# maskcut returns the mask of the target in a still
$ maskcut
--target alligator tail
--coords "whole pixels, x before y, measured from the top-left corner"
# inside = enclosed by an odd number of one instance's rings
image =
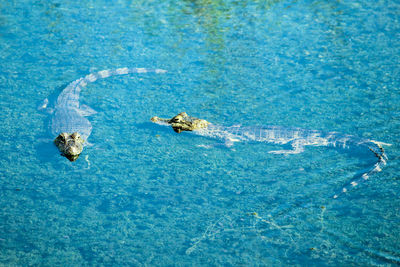
[[[113,76],[125,75],[135,73],[165,73],[168,71],[160,69],[136,68],[120,68],[116,69],[104,70],[89,74],[82,78],[80,78],[70,83],[62,92],[59,96],[57,100],[57,104],[64,103],[68,103],[68,106],[79,109],[79,97],[81,89],[85,87],[87,84],[92,83],[98,80],[98,79],[102,79]]]
[[[333,198],[337,198],[341,195],[347,192],[352,188],[355,187],[362,182],[367,180],[375,173],[382,171],[382,168],[385,166],[388,159],[386,154],[382,145],[385,145],[390,146],[391,144],[384,143],[371,140],[370,142],[376,145],[375,149],[369,146],[368,149],[377,157],[378,161],[370,168],[365,172],[359,175],[349,183],[349,184],[342,188],[342,191],[337,194],[334,195]]]
[[[94,82],[99,79],[103,79],[112,76],[123,75],[135,73],[166,73],[167,71],[162,69],[158,69],[138,68],[117,68],[119,69],[103,70],[98,72],[92,73],[82,78],[79,84],[82,87],[86,86],[86,84]]]

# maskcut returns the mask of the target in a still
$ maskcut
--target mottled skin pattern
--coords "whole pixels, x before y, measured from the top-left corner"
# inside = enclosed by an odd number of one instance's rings
[[[80,90],[88,84],[96,81],[96,80],[118,75],[123,75],[135,73],[147,73],[151,72],[156,73],[164,73],[167,71],[160,69],[132,68],[118,68],[120,69],[109,70],[105,70],[90,74],[84,77],[71,82],[60,94],[52,112],[52,116],[50,125],[51,131],[54,137],[57,136],[54,142],[57,147],[63,156],[67,157],[71,162],[77,159],[82,151],[84,146],[88,144],[87,140],[91,134],[92,126],[90,122],[86,117],[96,113],[94,110],[87,106],[79,103]],[[46,99],[41,109],[47,108],[48,100]]]
[[[359,138],[351,135],[346,135],[335,132],[324,133],[316,130],[307,130],[299,128],[288,128],[276,126],[252,126],[248,127],[242,126],[231,126],[229,127],[213,124],[205,120],[191,117],[183,112],[170,119],[164,119],[157,117],[152,117],[150,121],[162,125],[171,126],[175,132],[189,131],[197,135],[219,139],[224,141],[226,146],[231,147],[234,142],[247,141],[263,142],[283,145],[287,144],[291,145],[292,149],[288,150],[269,151],[269,153],[278,154],[297,154],[303,152],[305,146],[320,146],[335,147],[348,150],[361,149],[365,151],[370,151],[378,158],[377,162],[366,171],[359,174],[346,186],[342,189],[340,193],[333,195],[336,199],[339,195],[348,191],[348,187],[355,187],[361,182],[368,179],[373,173],[381,171],[382,167],[386,164],[387,157],[382,146],[388,144],[372,140]]]

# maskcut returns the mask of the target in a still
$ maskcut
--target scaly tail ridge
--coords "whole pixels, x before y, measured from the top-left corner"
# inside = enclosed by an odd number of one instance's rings
[[[66,105],[71,108],[79,109],[79,97],[81,89],[85,87],[87,84],[95,82],[99,79],[103,79],[112,76],[124,75],[136,73],[156,73],[158,74],[165,73],[168,71],[160,69],[136,68],[120,68],[114,69],[104,70],[97,72],[89,74],[82,78],[80,78],[70,83],[62,92],[59,96],[57,100],[57,105]]]
[[[363,173],[355,179],[350,182],[347,186],[343,187],[342,191],[339,193],[334,195],[333,198],[337,198],[341,195],[345,193],[350,189],[347,188],[352,188],[357,186],[360,183],[364,181],[369,179],[369,177],[375,173],[382,171],[383,166],[385,166],[388,159],[383,148],[380,144],[391,145],[382,142],[370,141],[373,143],[378,147],[379,151],[374,150],[373,148],[369,147],[368,148],[378,159],[378,160],[368,171]]]
[[[119,69],[104,70],[94,73],[92,73],[84,77],[81,81],[79,85],[83,87],[85,86],[89,83],[94,82],[99,79],[103,79],[111,76],[122,75],[130,74],[135,73],[152,73],[150,72],[157,73],[166,73],[167,71],[162,69],[158,69],[138,68],[117,68]]]

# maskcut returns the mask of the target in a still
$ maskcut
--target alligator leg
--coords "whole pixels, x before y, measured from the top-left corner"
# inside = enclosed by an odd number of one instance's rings
[[[49,107],[49,102],[48,98],[47,98],[43,100],[37,109],[43,111],[44,111],[49,114],[53,114],[54,110],[53,108]]]
[[[229,137],[225,139],[224,146],[229,147],[227,148],[231,148],[234,144],[234,142],[239,142],[240,140],[232,138],[229,138]]]
[[[304,151],[304,147],[301,143],[300,141],[293,141],[292,144],[291,143],[293,149],[291,150],[282,150],[270,151],[267,153],[274,154],[286,154],[284,155],[292,154],[296,154],[300,153]]]
[[[232,138],[226,138],[223,143],[217,143],[210,145],[198,145],[198,147],[208,148],[219,147],[232,148],[234,144],[234,142],[240,142],[240,140]]]
[[[81,104],[78,111],[82,116],[90,116],[97,113],[95,110],[88,106],[84,104]]]

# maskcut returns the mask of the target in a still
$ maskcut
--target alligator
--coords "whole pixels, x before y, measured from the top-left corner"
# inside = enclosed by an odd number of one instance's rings
[[[71,161],[75,161],[79,156],[83,150],[83,147],[88,144],[87,140],[92,132],[92,126],[90,122],[86,117],[97,112],[87,106],[79,103],[80,90],[88,84],[96,81],[96,80],[118,75],[124,75],[134,73],[165,73],[166,71],[162,69],[132,68],[117,68],[119,69],[107,70],[103,70],[78,79],[72,82],[64,89],[62,91],[58,97],[54,107],[51,111],[52,115],[50,122],[50,129],[52,134],[55,138],[54,143],[61,153],[61,154]],[[46,109],[49,102],[48,99],[45,99],[40,109]]]
[[[158,124],[172,127],[175,132],[180,133],[184,131],[189,131],[197,135],[219,139],[224,141],[225,146],[230,147],[236,142],[242,141],[247,142],[252,141],[283,145],[290,145],[292,149],[286,150],[269,151],[268,153],[277,154],[297,154],[303,152],[305,146],[319,146],[334,147],[349,150],[355,148],[360,148],[365,151],[372,152],[377,159],[377,161],[365,171],[359,173],[338,193],[332,197],[337,199],[341,194],[346,193],[348,189],[356,186],[363,181],[368,180],[371,175],[377,172],[380,172],[388,159],[382,146],[384,145],[391,146],[389,144],[372,140],[359,138],[355,136],[342,134],[335,132],[324,133],[316,130],[309,130],[298,128],[289,128],[277,126],[251,126],[249,127],[237,125],[228,127],[211,123],[203,119],[196,118],[189,116],[184,111],[170,119],[164,119],[156,116],[151,118],[151,121]]]

